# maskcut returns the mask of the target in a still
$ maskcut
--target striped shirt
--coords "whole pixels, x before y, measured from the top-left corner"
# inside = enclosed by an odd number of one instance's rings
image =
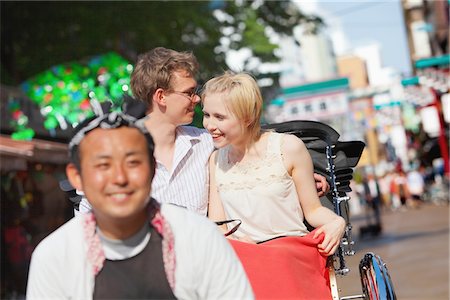
[[[152,183],[152,197],[162,203],[170,203],[187,208],[188,210],[193,211],[206,216],[207,210],[209,177],[208,176],[208,163],[209,157],[214,149],[213,141],[209,133],[205,130],[190,126],[181,126],[177,128],[173,164],[172,170],[167,170],[165,166],[157,161],[156,169],[156,173]]]

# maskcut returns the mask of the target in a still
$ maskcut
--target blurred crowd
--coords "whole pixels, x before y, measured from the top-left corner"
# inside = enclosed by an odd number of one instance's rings
[[[353,206],[353,214],[366,213],[369,224],[376,224],[381,225],[380,212],[385,211],[404,211],[408,209],[416,209],[423,205],[429,204],[438,205],[449,205],[449,180],[444,174],[443,165],[439,159],[433,166],[426,166],[415,161],[410,164],[408,169],[404,168],[400,163],[389,165],[383,172],[375,171],[377,168],[369,167],[359,168],[355,173],[354,193],[353,196],[357,198]]]

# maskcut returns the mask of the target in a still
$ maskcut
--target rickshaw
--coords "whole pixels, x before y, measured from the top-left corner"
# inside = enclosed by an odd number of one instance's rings
[[[360,261],[359,270],[362,289],[362,293],[358,295],[340,296],[336,280],[336,275],[345,276],[350,271],[346,264],[345,257],[354,255],[352,233],[352,226],[349,219],[349,207],[348,202],[351,198],[346,194],[351,191],[350,184],[354,168],[358,162],[365,146],[362,141],[339,141],[340,136],[332,127],[320,122],[306,121],[291,121],[263,126],[263,128],[282,133],[294,134],[304,142],[312,158],[315,172],[324,175],[330,185],[330,192],[320,199],[323,205],[333,210],[337,214],[343,217],[347,223],[345,232],[337,252],[328,259],[328,269],[330,276],[330,287],[333,300],[358,299],[396,299],[394,288],[386,265],[380,256],[370,252],[365,254]],[[305,224],[310,228],[309,224]]]

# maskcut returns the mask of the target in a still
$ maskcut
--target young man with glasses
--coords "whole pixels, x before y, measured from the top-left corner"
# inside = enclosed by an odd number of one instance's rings
[[[207,162],[214,148],[210,134],[206,130],[187,125],[193,121],[195,106],[201,101],[197,93],[197,84],[195,77],[198,71],[198,63],[193,53],[179,52],[169,49],[158,47],[138,57],[131,79],[131,87],[135,97],[145,102],[148,106],[148,115],[143,121],[155,140],[155,155],[157,162],[155,178],[152,185],[153,197],[164,203],[173,203],[203,215],[207,214],[208,185]]]
[[[179,52],[169,49],[158,47],[138,57],[131,79],[131,87],[135,98],[142,100],[148,107],[146,116],[142,121],[155,140],[156,173],[152,183],[152,196],[162,203],[172,203],[203,215],[207,214],[208,188],[208,180],[207,167],[208,159],[214,148],[210,134],[205,130],[190,126],[183,126],[192,123],[194,115],[194,109],[201,99],[197,94],[197,83],[195,79],[198,69],[198,63],[193,53]],[[90,205],[84,197],[79,205],[79,212],[85,213],[90,211]]]

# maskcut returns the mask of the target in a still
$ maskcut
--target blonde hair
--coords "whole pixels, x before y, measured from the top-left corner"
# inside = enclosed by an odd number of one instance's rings
[[[254,77],[247,73],[235,73],[227,70],[223,75],[211,79],[204,85],[201,97],[203,98],[209,94],[218,93],[226,94],[225,95],[226,106],[235,117],[241,121],[242,130],[244,135],[250,137],[251,143],[257,142],[261,134],[260,118],[261,118],[263,103],[262,95]]]

